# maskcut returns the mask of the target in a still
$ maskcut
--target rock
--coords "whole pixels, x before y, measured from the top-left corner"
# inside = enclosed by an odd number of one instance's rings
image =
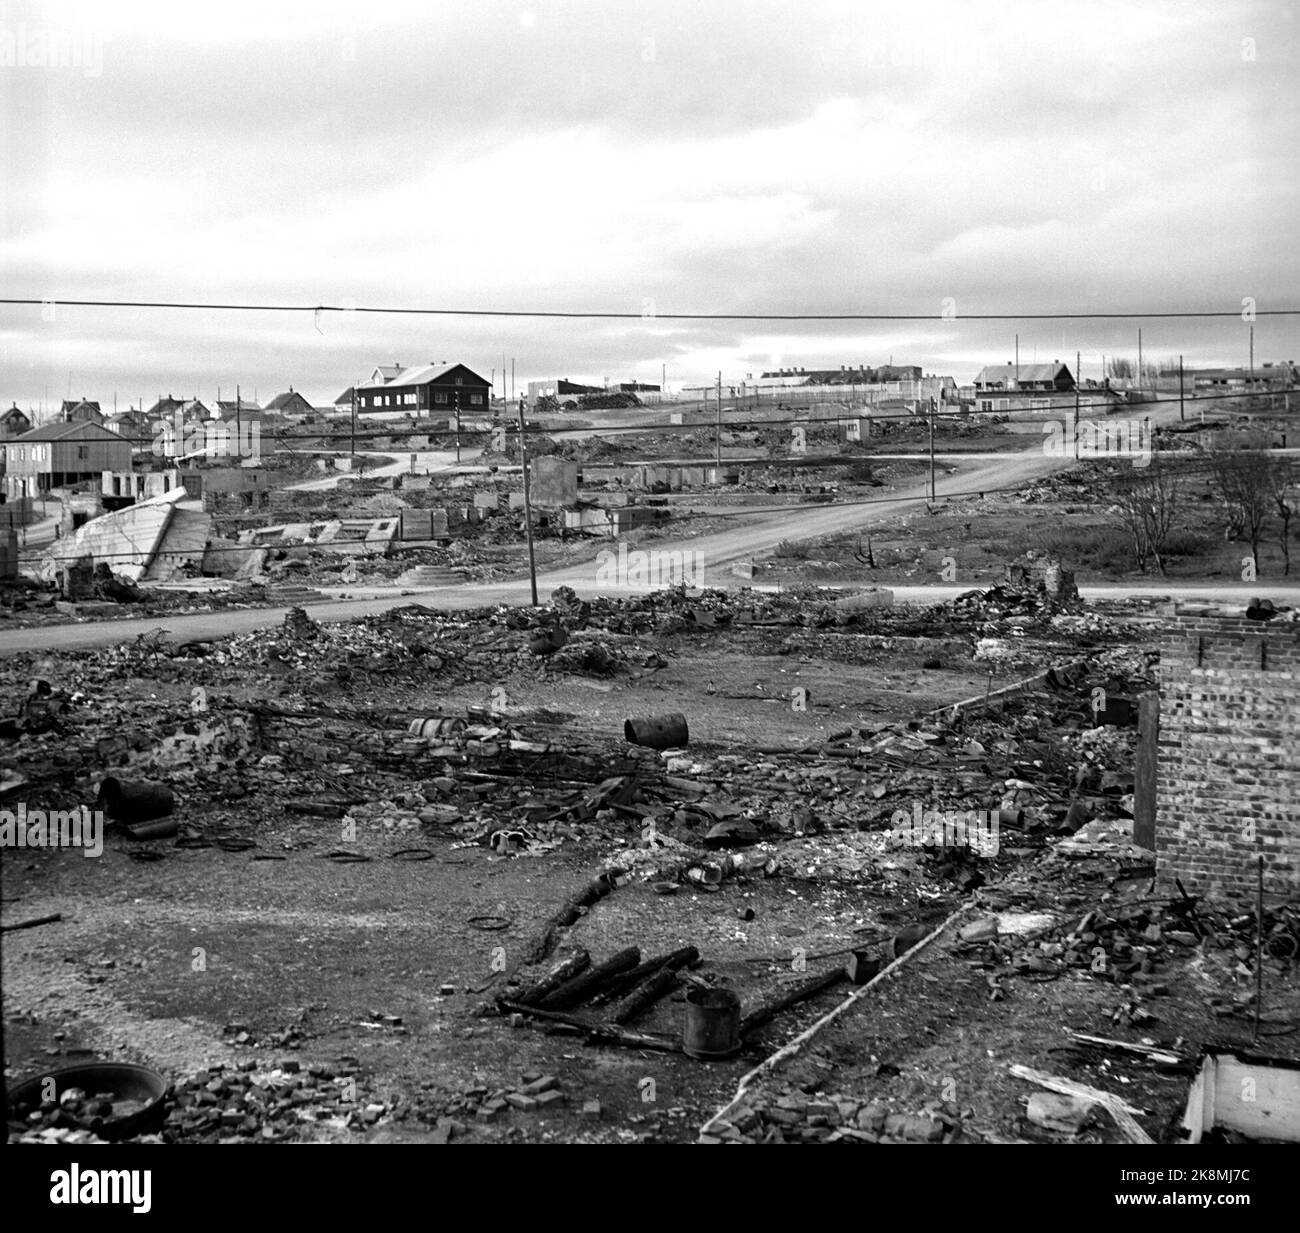
[[[535,1097],[559,1087],[559,1082],[556,1076],[548,1074],[540,1076],[527,1084],[519,1090],[524,1094],[531,1097]]]
[[[742,817],[726,819],[715,824],[706,834],[703,840],[704,846],[713,849],[746,846],[759,842],[760,834],[752,822]]]
[[[1077,1134],[1088,1122],[1094,1106],[1093,1102],[1077,1097],[1048,1092],[1036,1092],[1029,1097],[1026,1117],[1033,1124],[1058,1133]]]
[[[972,922],[961,929],[959,935],[961,941],[971,943],[978,943],[996,940],[999,930],[998,919],[994,916],[989,916]]]
[[[925,1115],[909,1115],[891,1114],[885,1119],[884,1132],[889,1138],[899,1138],[917,1142],[937,1143],[942,1140],[945,1130],[944,1123]]]

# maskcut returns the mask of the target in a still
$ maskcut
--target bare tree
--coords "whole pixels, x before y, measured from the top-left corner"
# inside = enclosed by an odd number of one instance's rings
[[[1150,561],[1154,562],[1161,575],[1166,575],[1165,548],[1176,521],[1181,495],[1180,477],[1171,465],[1153,457],[1148,467],[1122,470],[1112,478],[1111,495],[1114,502],[1112,515],[1129,537],[1137,568],[1145,572]]]
[[[1275,470],[1279,460],[1264,453],[1267,443],[1260,435],[1254,434],[1242,439],[1237,451],[1217,449],[1211,454],[1211,467],[1215,489],[1227,512],[1226,539],[1246,539],[1249,545],[1255,574],[1260,574],[1259,546],[1265,528],[1277,505]]]
[[[1279,522],[1279,540],[1284,562],[1283,575],[1290,575],[1290,524],[1295,512],[1289,495],[1294,481],[1291,461],[1288,457],[1280,456],[1269,460],[1271,464],[1267,474],[1268,492]]]

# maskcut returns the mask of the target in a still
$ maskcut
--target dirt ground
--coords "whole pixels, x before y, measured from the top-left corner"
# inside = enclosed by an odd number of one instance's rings
[[[1098,776],[1090,810],[1122,830],[1131,736],[1090,733],[1085,682],[1067,696],[1032,693],[953,728],[926,714],[1080,655],[1078,620],[1106,632],[1095,672],[1146,671],[1152,627],[1083,615],[1055,625],[1029,604],[1025,615],[890,612],[847,625],[793,597],[602,601],[581,617],[566,597],[553,608],[574,628],[569,646],[548,661],[531,656],[526,619],[408,614],[323,632],[310,627],[151,657],[122,649],[5,661],[5,694],[16,706],[31,675],[45,675],[64,704],[53,727],[5,746],[4,774],[26,777],[29,808],[90,800],[104,770],[171,781],[181,836],[139,843],[111,830],[97,860],[75,851],[6,849],[2,878],[5,923],[58,913],[58,923],[4,934],[5,1067],[10,1080],[90,1057],[146,1062],[181,1088],[220,1074],[349,1076],[360,1091],[232,1128],[169,1120],[163,1138],[527,1141],[694,1141],[746,1072],[852,991],[844,982],[751,1033],[736,1058],[707,1062],[655,1050],[586,1043],[584,1030],[489,1011],[559,905],[604,869],[626,868],[630,878],[560,933],[546,959],[518,969],[528,983],[582,947],[596,962],[630,945],[647,958],[693,944],[702,958],[691,978],[738,993],[743,1012],[864,947],[891,959],[902,935],[963,915],[746,1098],[758,1121],[721,1136],[816,1139],[872,1123],[863,1107],[938,1118],[948,1140],[1063,1139],[1023,1120],[1029,1086],[1007,1072],[1015,1061],[1126,1095],[1155,1139],[1172,1137],[1189,1076],[1078,1048],[1067,1030],[1160,1043],[1190,1055],[1207,1039],[1249,1039],[1250,1012],[1232,928],[1192,948],[1168,941],[1131,977],[1035,956],[1036,939],[963,944],[960,928],[1006,910],[1052,913],[1058,939],[1086,914],[1149,900],[1157,933],[1162,907],[1151,895],[1149,859],[1126,848],[1065,856],[1065,782],[1085,763]],[[1009,774],[1036,780],[1024,820],[994,855],[951,862],[892,844],[886,831],[900,806],[998,807]],[[689,716],[690,745],[675,756],[632,750],[639,789],[627,808],[599,807],[555,819],[582,762],[592,784],[630,767],[624,719],[676,711]],[[773,869],[700,882],[680,867],[708,864],[697,800],[752,819]],[[511,762],[499,736],[430,743],[404,733],[407,718],[486,714],[497,729],[572,751],[560,770],[525,752]],[[1275,1051],[1292,1050],[1300,990],[1292,963],[1269,965],[1266,1032]],[[685,984],[635,1022],[635,1030],[667,1040],[683,1032]],[[979,639],[1011,621],[1023,629],[1013,656],[991,664],[974,656]],[[554,1076],[563,1098],[530,1108],[519,1089]],[[1077,1139],[1115,1137],[1104,1118]],[[252,735],[235,743],[231,717],[244,718]],[[528,842],[487,846],[516,829]]]

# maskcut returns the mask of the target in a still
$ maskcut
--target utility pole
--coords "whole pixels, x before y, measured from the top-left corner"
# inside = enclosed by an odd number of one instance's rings
[[[1254,329],[1253,324],[1249,326],[1249,365],[1250,383],[1253,387],[1254,375],[1254,349],[1253,345]]]
[[[455,436],[456,461],[461,462],[460,421],[459,387],[454,392]]]
[[[932,504],[936,499],[935,459],[934,446],[935,411],[936,400],[931,396],[929,408],[929,461],[930,497]]]
[[[515,375],[515,358],[511,357],[511,397],[513,398],[516,392]]]
[[[518,406],[521,460],[522,464],[526,535],[528,550],[532,606],[537,607],[539,603],[538,598],[533,537],[531,519],[530,477],[525,438],[525,419],[524,400],[520,398]]]
[[[717,376],[717,385],[716,389],[717,397],[715,443],[715,458],[718,471],[718,482],[721,483],[721,374],[720,369]]]
[[[1081,353],[1076,350],[1075,399],[1074,430],[1074,456],[1077,461],[1079,457],[1079,433],[1080,411],[1080,382],[1079,371],[1081,367]]]
[[[1180,422],[1185,422],[1184,383],[1183,357],[1180,353],[1179,360],[1180,418]]]
[[[356,427],[357,405],[357,391],[354,383],[351,393],[351,446],[350,455],[355,457],[356,451]]]
[[[1143,356],[1142,331],[1140,327],[1138,330],[1138,370],[1137,374],[1138,390],[1139,398],[1141,394],[1143,382]]]
[[[1019,338],[1018,333],[1015,336],[1015,376],[1016,388],[1019,389]]]
[[[236,441],[239,451],[242,458],[242,446],[238,446],[241,441],[241,406],[240,387],[237,383],[236,410]]]

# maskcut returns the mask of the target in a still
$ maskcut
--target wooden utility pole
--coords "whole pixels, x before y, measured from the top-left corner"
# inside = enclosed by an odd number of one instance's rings
[[[524,400],[520,399],[518,405],[521,459],[522,463],[526,535],[528,550],[532,606],[537,607],[539,603],[538,598],[533,535],[531,521],[530,477],[525,438],[525,411]]]
[[[933,503],[936,499],[935,457],[934,446],[935,408],[935,400],[932,396],[929,403],[929,464],[930,498]]]
[[[240,456],[242,457],[242,447],[241,426],[241,406],[240,387],[237,383],[236,410],[236,441]]]
[[[356,452],[356,426],[357,404],[357,391],[354,383],[351,393],[351,456],[355,456]]]
[[[717,482],[721,483],[721,397],[721,373],[719,369],[716,390],[717,397],[715,443],[715,459],[718,472]]]
[[[1143,384],[1143,355],[1142,332],[1141,327],[1138,330],[1138,357],[1137,386],[1140,397]]]
[[[1077,461],[1079,457],[1079,434],[1080,412],[1080,381],[1081,353],[1076,350],[1075,397],[1074,422],[1074,456]]]
[[[1179,360],[1180,415],[1180,422],[1185,422],[1184,385],[1184,378],[1183,357],[1180,353]]]
[[[454,402],[455,428],[455,443],[456,459],[458,463],[461,461],[460,422],[459,387],[453,392]]]

